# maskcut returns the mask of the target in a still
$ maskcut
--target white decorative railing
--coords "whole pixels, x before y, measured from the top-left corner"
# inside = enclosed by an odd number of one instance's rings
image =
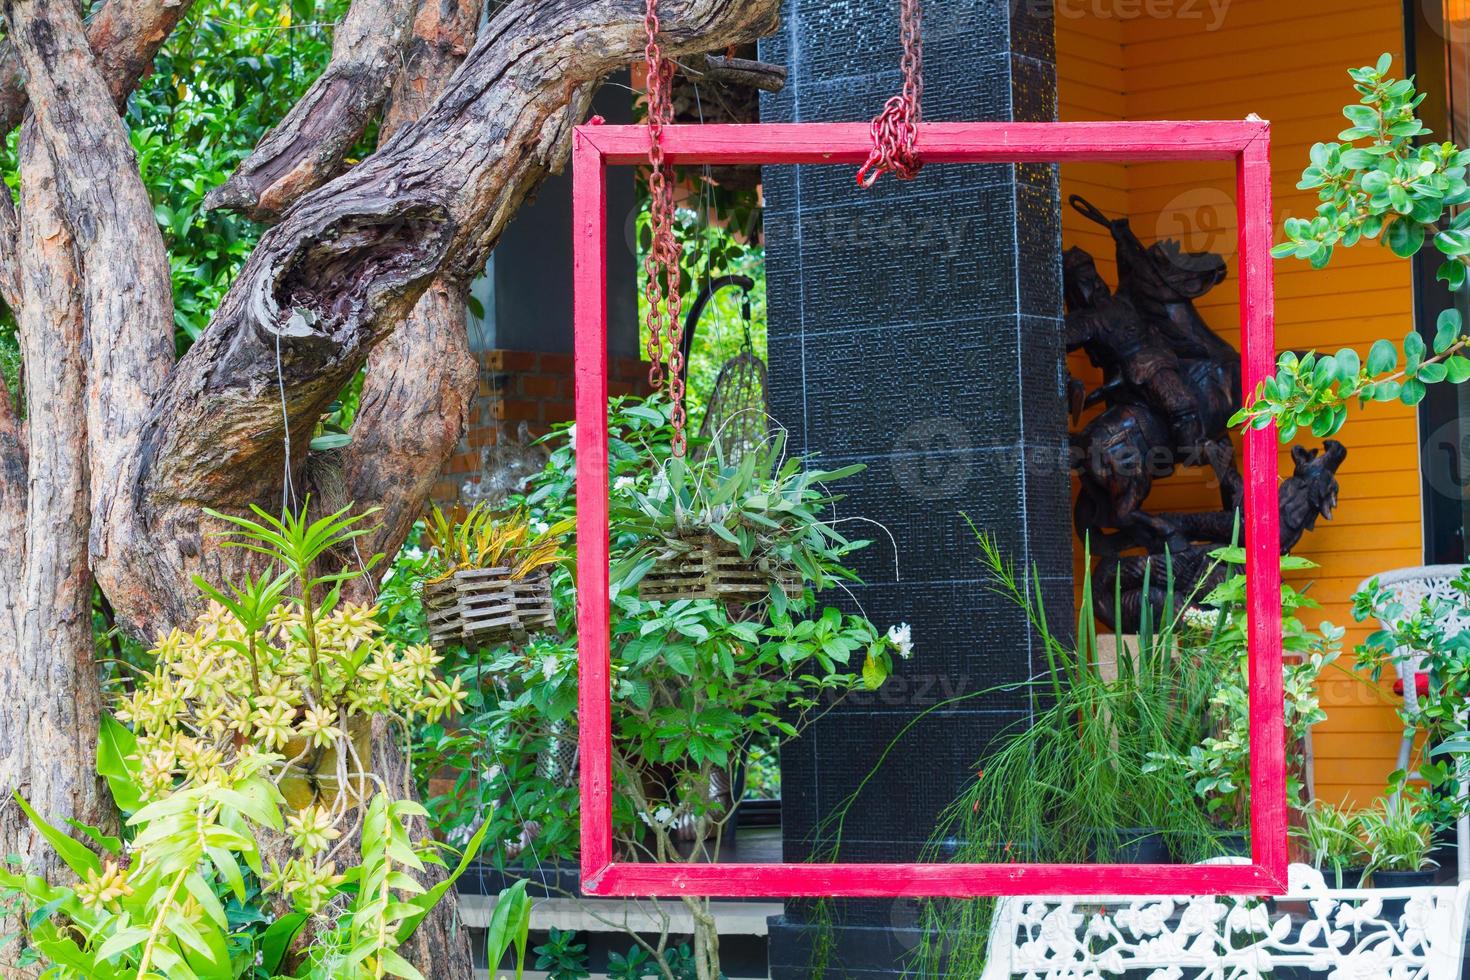
[[[1464,953],[1470,881],[1454,886],[1383,889],[1330,889],[1319,872],[1305,865],[1291,865],[1288,894],[1266,902],[1256,898],[1186,897],[1020,897],[998,901],[983,980],[1107,980],[1131,971],[1150,980],[1261,980],[1284,968],[1321,974],[1327,980],[1458,980]]]

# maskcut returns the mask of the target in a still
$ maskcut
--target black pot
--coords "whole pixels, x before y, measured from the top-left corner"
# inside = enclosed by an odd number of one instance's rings
[[[1361,887],[1365,869],[1361,867],[1347,867],[1337,868],[1331,865],[1325,865],[1318,869],[1323,876],[1328,888],[1347,889],[1355,889]]]
[[[1251,858],[1250,834],[1246,831],[1221,831],[1216,834],[1214,839],[1215,847],[1219,855],[1224,856]]]
[[[1171,864],[1172,858],[1166,840],[1158,828],[1146,827],[1142,828],[1119,828],[1108,834],[1098,834],[1095,846],[1095,861],[1108,864]]]
[[[1436,876],[1436,869],[1426,869],[1415,871],[1404,871],[1376,870],[1371,873],[1371,886],[1377,888],[1396,888],[1429,886],[1434,884]]]

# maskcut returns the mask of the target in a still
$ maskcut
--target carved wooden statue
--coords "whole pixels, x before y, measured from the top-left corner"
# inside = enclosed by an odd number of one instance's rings
[[[1103,375],[1102,385],[1089,392],[1074,378],[1070,386],[1074,420],[1084,408],[1101,403],[1106,408],[1072,438],[1073,466],[1081,485],[1073,516],[1077,532],[1103,560],[1097,589],[1099,618],[1111,625],[1115,580],[1122,579],[1126,620],[1136,621],[1147,563],[1143,556],[1114,561],[1121,552],[1139,548],[1149,555],[1170,551],[1177,595],[1205,578],[1210,551],[1229,540],[1238,519],[1241,482],[1229,440],[1228,419],[1240,407],[1241,371],[1239,353],[1207,326],[1193,302],[1226,278],[1224,258],[1209,252],[1185,252],[1175,240],[1144,247],[1125,218],[1112,219],[1078,196],[1070,199],[1076,211],[1109,229],[1114,243],[1120,284],[1111,291],[1087,251],[1069,248],[1063,262],[1067,350],[1082,350]],[[1338,493],[1334,475],[1347,450],[1331,440],[1322,455],[1296,449],[1297,474],[1282,485],[1282,552],[1294,545],[1319,515],[1329,518]],[[1220,510],[1205,514],[1149,513],[1143,509],[1155,481],[1172,475],[1179,466],[1212,466],[1220,483]],[[1151,589],[1162,600],[1163,561],[1153,562]]]

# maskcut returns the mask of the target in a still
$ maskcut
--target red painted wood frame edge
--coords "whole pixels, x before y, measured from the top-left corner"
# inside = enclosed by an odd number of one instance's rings
[[[740,864],[686,865],[614,862],[612,817],[606,318],[606,166],[637,164],[647,158],[648,132],[641,126],[584,125],[574,130],[572,159],[573,175],[576,465],[581,815],[581,888],[589,896],[858,897],[963,897],[1021,895],[1281,894],[1286,890],[1288,855],[1278,551],[1277,454],[1275,427],[1249,431],[1244,437],[1245,533],[1247,575],[1252,853],[1250,863],[1231,865],[871,864]],[[1274,368],[1272,225],[1268,122],[1253,120],[1212,122],[930,123],[921,126],[919,146],[926,163],[1110,161],[1233,159],[1237,167],[1243,384],[1247,396]],[[664,130],[664,155],[674,163],[860,164],[872,146],[868,123],[670,126]]]

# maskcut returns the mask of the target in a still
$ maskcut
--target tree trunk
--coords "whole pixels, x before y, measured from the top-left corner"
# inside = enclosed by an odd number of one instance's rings
[[[27,204],[20,222],[20,301],[18,322],[29,407],[25,463],[7,454],[6,478],[29,480],[22,547],[14,557],[20,574],[5,581],[7,621],[0,625],[0,782],[0,852],[20,855],[30,873],[50,875],[60,866],[9,794],[16,791],[56,824],[68,818],[102,824],[105,807],[94,768],[100,694],[91,630],[92,582],[85,559],[89,503],[85,429],[85,367],[82,308],[74,244],[63,220],[51,162],[32,125],[26,124],[19,139],[21,190]],[[0,973],[5,973],[17,948],[0,949]],[[0,920],[0,932],[14,927]],[[18,463],[24,472],[8,472]]]

